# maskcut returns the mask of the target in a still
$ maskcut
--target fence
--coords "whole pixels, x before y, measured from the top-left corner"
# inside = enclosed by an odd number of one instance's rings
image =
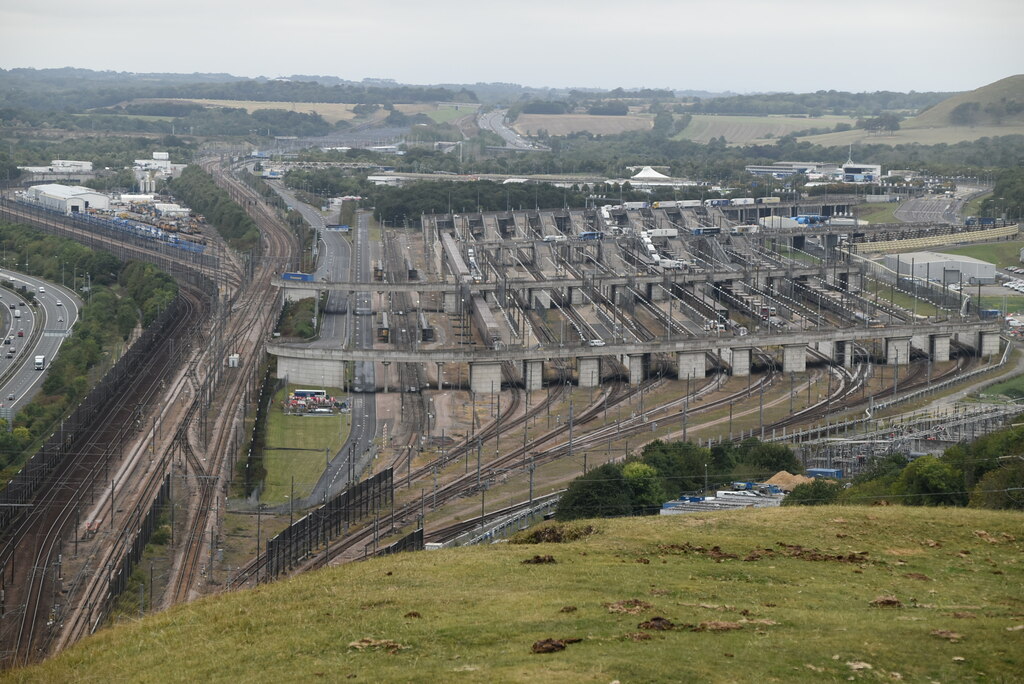
[[[97,419],[106,409],[109,403],[118,401],[123,396],[128,380],[152,362],[155,355],[165,348],[170,333],[178,319],[188,311],[182,296],[178,295],[168,308],[164,310],[131,347],[104,376],[79,405],[28,461],[0,493],[0,530],[5,530],[31,500],[41,485],[65,462],[67,455],[78,448],[77,442],[81,436],[94,430]],[[172,345],[175,339],[171,339],[172,349],[176,346],[179,354],[186,348],[185,344]]]
[[[292,567],[296,562],[341,533],[350,524],[358,521],[393,502],[393,470],[389,468],[344,491],[291,525],[266,543],[265,578],[269,580],[277,577]]]
[[[420,551],[425,548],[423,527],[417,529],[393,543],[376,551],[375,556],[382,556],[409,551]]]

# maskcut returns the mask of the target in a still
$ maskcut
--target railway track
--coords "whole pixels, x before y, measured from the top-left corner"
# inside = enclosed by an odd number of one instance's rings
[[[69,534],[78,535],[79,512],[99,489],[103,489],[125,446],[132,442],[140,417],[139,405],[153,405],[160,392],[162,380],[180,360],[173,349],[195,334],[190,325],[200,316],[201,297],[180,296],[180,314],[165,338],[148,356],[138,373],[125,378],[116,401],[109,402],[93,422],[74,439],[60,467],[53,471],[32,504],[32,513],[19,518],[13,528],[5,531],[5,543],[2,561],[5,572],[5,599],[8,604],[24,606],[23,610],[10,612],[5,617],[2,633],[8,664],[26,664],[45,654],[53,637],[62,629],[65,604],[58,603],[62,588],[60,563],[63,545]],[[105,493],[111,503],[108,524],[113,524],[117,481],[111,480],[110,492]],[[122,483],[121,496],[131,496],[126,483]],[[156,481],[151,476],[145,484],[152,487]]]

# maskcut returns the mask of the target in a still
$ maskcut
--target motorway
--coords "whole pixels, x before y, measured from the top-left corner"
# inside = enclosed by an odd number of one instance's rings
[[[549,150],[548,147],[531,142],[504,124],[506,110],[493,110],[478,115],[477,120],[478,126],[482,129],[490,131],[502,137],[505,142],[507,148],[518,150]]]
[[[0,291],[0,304],[3,308],[3,338],[11,343],[2,345],[3,354],[0,358],[0,417],[9,419],[16,415],[17,410],[29,401],[41,385],[46,374],[34,370],[35,355],[44,355],[47,368],[55,357],[67,334],[79,317],[79,299],[70,290],[46,281],[9,270],[1,270],[0,274],[14,287],[23,286],[35,293],[36,307],[28,306],[25,298],[16,292],[5,288]],[[20,318],[13,318],[14,309],[22,312]],[[9,357],[8,352],[13,349],[17,351]],[[45,293],[39,293],[39,287],[44,287]],[[23,331],[24,337],[18,337],[18,331]],[[25,307],[18,305],[26,301]]]

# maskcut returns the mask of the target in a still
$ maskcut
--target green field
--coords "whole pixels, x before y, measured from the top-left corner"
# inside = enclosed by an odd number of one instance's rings
[[[1020,251],[1024,246],[1024,240],[996,242],[949,248],[935,248],[942,253],[971,257],[995,264],[998,268],[1020,265]]]
[[[900,222],[894,216],[894,212],[901,206],[901,203],[890,202],[892,203],[870,204],[861,205],[858,209],[856,213],[857,218],[866,221],[871,224],[880,223],[896,223]]]
[[[463,107],[458,110],[451,106],[438,105],[438,108],[431,111],[427,111],[426,114],[437,123],[447,123],[474,113],[470,108]]]
[[[337,414],[320,416],[302,415],[285,415],[280,405],[287,395],[287,391],[283,390],[276,395],[268,413],[264,463],[267,473],[261,501],[270,505],[286,503],[291,495],[292,480],[294,476],[295,496],[299,498],[306,496],[325,469],[326,461],[325,449],[332,457],[341,447],[350,430],[351,414]],[[337,388],[326,388],[329,395],[342,396],[342,391]],[[296,387],[289,386],[288,392]]]
[[[985,193],[965,204],[961,212],[962,216],[979,216],[982,202],[991,197],[993,193]]]
[[[223,594],[101,631],[40,666],[7,674],[7,680],[25,682],[106,681],[160,682],[321,681],[401,682],[607,682],[972,681],[1018,681],[1024,661],[1024,518],[1021,513],[942,508],[849,506],[742,510],[730,512],[592,521],[594,534],[567,543],[507,544],[402,554],[333,568],[248,591]],[[546,639],[561,640],[564,650],[534,652]]]

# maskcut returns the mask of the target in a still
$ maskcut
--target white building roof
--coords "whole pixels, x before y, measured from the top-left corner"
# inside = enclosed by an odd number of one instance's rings
[[[41,184],[30,188],[38,193],[61,199],[68,199],[86,194],[99,195],[103,194],[90,188],[82,186],[71,186],[60,184]]]
[[[646,165],[643,169],[633,176],[632,179],[637,180],[669,180],[671,177],[661,173]]]

